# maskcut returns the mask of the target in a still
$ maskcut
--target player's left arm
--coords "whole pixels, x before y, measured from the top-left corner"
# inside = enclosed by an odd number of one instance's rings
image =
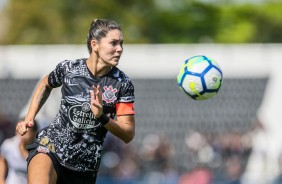
[[[116,120],[110,118],[110,119],[108,123],[103,126],[113,134],[122,140],[126,143],[128,143],[134,138],[135,134],[135,119],[134,115],[118,115]]]
[[[93,90],[90,91],[91,103],[91,110],[96,118],[101,122],[106,129],[126,143],[128,143],[133,139],[135,134],[135,130],[134,103],[132,102],[119,102],[116,106],[116,113],[117,117],[116,120],[113,119],[106,116],[103,111],[102,93],[101,92],[100,86],[98,85],[97,87],[93,85]]]

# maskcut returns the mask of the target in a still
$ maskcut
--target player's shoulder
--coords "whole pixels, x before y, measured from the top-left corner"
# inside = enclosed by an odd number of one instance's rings
[[[85,58],[81,58],[79,59],[75,59],[67,60],[69,59],[64,60],[59,63],[61,66],[74,67],[76,67],[80,65],[84,65],[86,60]]]
[[[131,82],[131,80],[129,76],[124,72],[118,68],[116,67],[115,66],[112,70],[112,74],[118,81],[123,82]]]

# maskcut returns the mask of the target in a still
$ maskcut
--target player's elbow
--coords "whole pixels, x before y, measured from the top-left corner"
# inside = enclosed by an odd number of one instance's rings
[[[132,138],[130,137],[125,138],[123,139],[124,143],[128,144],[129,143],[133,140],[133,136]]]
[[[124,136],[122,140],[127,144],[131,142],[133,139],[135,135],[135,132],[129,132],[131,133],[127,133],[126,136]]]

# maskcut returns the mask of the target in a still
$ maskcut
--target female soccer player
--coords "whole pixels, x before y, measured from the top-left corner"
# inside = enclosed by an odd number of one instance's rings
[[[47,99],[52,89],[61,86],[62,97],[61,102],[60,109],[52,124],[38,133],[37,140],[32,144],[28,145],[29,155],[28,160],[28,180],[29,184],[48,184],[62,183],[67,184],[93,184],[96,180],[97,172],[99,168],[105,135],[109,131],[118,137],[126,143],[130,142],[133,138],[135,133],[135,123],[133,103],[134,103],[134,87],[127,75],[116,67],[118,64],[123,51],[123,35],[121,29],[117,23],[111,20],[97,19],[91,23],[87,39],[87,44],[90,55],[89,58],[62,61],[50,74],[42,79],[35,91],[32,98],[29,109],[24,121],[20,122],[15,129],[23,136],[32,126],[35,116]]]

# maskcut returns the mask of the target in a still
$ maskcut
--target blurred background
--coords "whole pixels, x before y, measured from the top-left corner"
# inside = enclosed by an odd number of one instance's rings
[[[282,61],[282,0],[141,0],[109,0],[99,1],[51,0],[47,1],[39,0],[22,1],[16,0],[0,0],[0,145],[5,139],[14,135],[17,119],[25,114],[31,95],[39,79],[49,73],[61,60],[88,57],[86,38],[91,21],[96,18],[113,19],[121,25],[125,40],[124,51],[119,68],[130,76],[135,86],[136,134],[135,138],[130,144],[126,145],[108,133],[97,183],[104,184],[257,184],[282,184],[281,174],[282,152],[281,116],[282,112]],[[214,98],[204,101],[194,101],[179,90],[176,78],[182,62],[195,55],[205,55],[217,61],[223,71],[223,84],[219,93]],[[59,107],[60,97],[60,88],[52,91],[51,96],[40,112],[37,117],[43,127],[51,123]]]

